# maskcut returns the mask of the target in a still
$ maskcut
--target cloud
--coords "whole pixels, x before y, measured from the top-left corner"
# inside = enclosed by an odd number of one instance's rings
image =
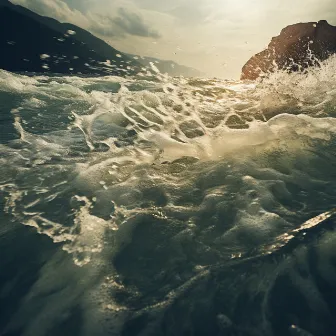
[[[186,25],[197,25],[202,24],[206,17],[207,13],[204,9],[204,8],[200,6],[196,6],[189,3],[185,3],[185,4],[178,5],[168,12],[170,14],[178,20],[179,20],[179,24]]]
[[[298,22],[315,21],[321,19],[326,19],[332,24],[336,25],[336,15],[333,9],[335,0],[272,0],[172,0],[166,1],[148,0],[10,0],[16,3],[21,4],[43,15],[53,17],[63,22],[71,22],[88,30],[99,37],[104,39],[114,47],[124,52],[157,57],[164,59],[171,59],[176,62],[198,68],[209,75],[219,77],[239,77],[242,65],[254,54],[266,47],[272,36],[278,35],[285,26]]]
[[[87,17],[80,11],[74,8],[70,8],[66,2],[59,0],[11,0],[15,4],[21,5],[41,15],[45,16],[52,17],[62,22],[70,22],[74,24],[78,25],[84,28],[89,25],[89,21]]]
[[[119,12],[119,16],[112,21],[121,29],[127,33],[131,35],[146,37],[159,38],[160,34],[146,25],[143,19],[140,15],[131,12],[121,7],[118,12]]]
[[[75,3],[74,1],[69,2],[69,4],[61,0],[13,0],[13,3],[24,6],[36,12],[41,15],[52,17],[62,22],[70,22],[105,37],[125,38],[130,35],[142,37],[154,38],[156,39],[160,37],[159,32],[147,25],[142,15],[140,14],[125,8],[120,8],[116,10],[112,10],[110,15],[100,14],[96,12],[88,11],[85,14],[74,7]]]
[[[158,32],[145,23],[144,19],[141,15],[127,9],[123,8],[118,8],[118,16],[113,16],[99,15],[99,20],[91,20],[92,22],[90,30],[95,32],[103,36],[108,37],[127,37],[127,35],[140,36],[138,37],[160,38],[161,36]]]

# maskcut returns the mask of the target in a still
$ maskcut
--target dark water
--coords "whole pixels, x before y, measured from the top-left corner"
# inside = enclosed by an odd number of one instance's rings
[[[332,59],[320,68],[303,75],[277,74],[258,84],[213,80],[167,78],[159,73],[156,77],[125,79],[114,77],[94,78],[23,76],[0,71],[0,96],[3,133],[0,148],[0,335],[154,335],[315,335],[333,335],[336,328],[336,236],[334,230],[336,222],[336,142],[336,81],[333,74],[336,62]]]

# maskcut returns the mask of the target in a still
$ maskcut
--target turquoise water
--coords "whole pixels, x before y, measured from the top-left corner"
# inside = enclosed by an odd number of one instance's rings
[[[336,162],[335,149],[336,127],[336,97],[335,60],[331,59],[320,68],[303,75],[278,73],[259,83],[227,81],[215,79],[171,78],[161,74],[126,79],[117,77],[89,78],[49,76],[23,76],[0,71],[1,112],[7,125],[0,146],[0,254],[0,310],[0,335],[332,335],[335,325],[336,252],[335,247]]]

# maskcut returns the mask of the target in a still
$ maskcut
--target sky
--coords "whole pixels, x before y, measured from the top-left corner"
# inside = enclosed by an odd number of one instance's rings
[[[196,68],[211,77],[226,78],[239,78],[242,67],[251,56],[265,48],[273,36],[278,36],[282,28],[294,23],[316,21],[323,19],[327,20],[331,24],[336,25],[335,0],[112,0],[11,0],[12,2],[26,7],[40,14],[52,17],[62,22],[70,22],[90,31],[95,35],[103,39],[120,51],[145,56],[150,56],[177,62],[184,65]]]

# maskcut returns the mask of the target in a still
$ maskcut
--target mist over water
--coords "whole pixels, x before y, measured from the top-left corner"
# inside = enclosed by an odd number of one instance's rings
[[[276,73],[261,82],[237,82],[213,79],[173,78],[160,74],[129,78],[110,77],[92,78],[45,76],[26,76],[0,71],[0,91],[1,109],[13,122],[20,139],[0,143],[0,194],[3,201],[0,235],[0,248],[5,253],[0,262],[1,306],[8,308],[0,320],[0,335],[314,335],[332,335],[335,328],[335,260],[336,148],[336,97],[335,58],[331,58],[320,67],[303,74]]]

